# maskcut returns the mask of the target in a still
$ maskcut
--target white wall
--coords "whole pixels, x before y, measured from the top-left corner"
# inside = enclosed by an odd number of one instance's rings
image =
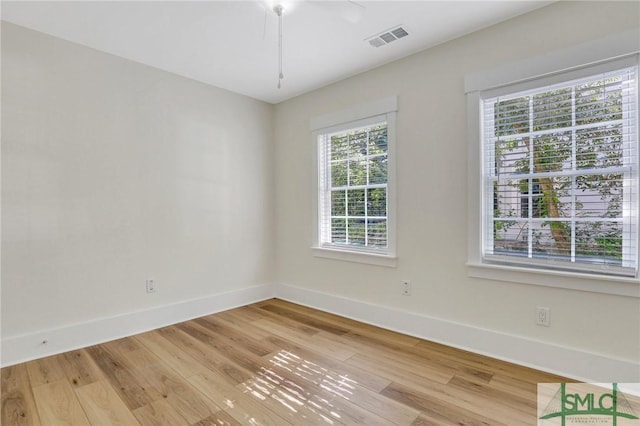
[[[42,330],[55,330],[231,292],[238,292],[273,282],[273,106],[3,22],[2,29],[2,325],[3,350],[12,352],[18,343],[47,337]],[[145,294],[145,279],[156,279],[157,293]],[[120,332],[126,335],[143,326],[133,323]],[[48,352],[29,348],[32,356]],[[97,337],[86,336],[85,345]]]
[[[538,367],[559,370],[544,360],[545,349],[564,347],[586,354],[602,354],[606,358],[620,360],[630,369],[609,378],[636,381],[640,378],[640,340],[640,299],[471,278],[467,276],[467,160],[466,107],[463,83],[465,75],[606,36],[616,31],[639,27],[638,2],[560,2],[511,20],[277,105],[276,120],[277,279],[283,286],[283,295],[306,303],[331,309],[333,300],[334,311],[349,315],[349,306],[359,306],[373,318],[374,306],[382,307],[386,314],[376,322],[402,328],[391,316],[409,314],[408,321],[425,316],[435,320],[424,324],[459,324],[468,326],[468,336],[445,336],[441,339],[474,349],[480,349],[467,339],[476,329],[485,329],[510,341],[541,342],[535,363]],[[392,95],[398,95],[398,267],[388,268],[312,257],[312,241],[312,145],[308,123],[312,117]],[[551,308],[551,328],[536,326],[534,320],[535,305]],[[493,354],[507,359],[519,356],[508,348],[494,347]],[[412,296],[401,296],[400,283],[404,278],[412,281]],[[419,330],[412,333],[428,336],[438,334],[433,330]],[[561,372],[589,377],[583,370]]]

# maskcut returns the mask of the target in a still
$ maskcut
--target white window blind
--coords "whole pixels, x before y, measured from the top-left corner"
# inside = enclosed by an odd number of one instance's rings
[[[637,268],[638,212],[637,67],[627,67],[567,81],[560,81],[533,88],[529,81],[527,90],[501,88],[498,95],[481,96],[481,115],[483,146],[483,261],[491,263],[502,263],[620,275],[636,276]]]
[[[380,116],[349,124],[351,127],[339,127],[320,132],[318,136],[319,212],[319,242],[321,247],[330,247],[375,253],[386,254],[389,246],[388,237],[388,128],[385,116]]]

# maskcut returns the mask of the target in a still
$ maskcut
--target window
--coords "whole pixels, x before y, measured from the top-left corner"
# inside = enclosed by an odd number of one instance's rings
[[[386,120],[370,125],[330,134],[321,135],[319,142],[321,153],[323,189],[320,195],[324,212],[321,226],[322,244],[349,246],[357,248],[387,249],[387,190],[388,174],[387,125]]]
[[[636,67],[629,67],[521,91],[502,89],[500,95],[481,97],[481,119],[484,130],[482,141],[485,161],[482,176],[486,191],[483,231],[483,248],[485,261],[530,265],[635,276],[637,267],[637,200]]]
[[[520,205],[520,217],[525,218],[529,218],[530,213],[532,218],[538,218],[542,217],[543,205],[542,193],[540,190],[540,185],[537,179],[532,179],[531,186],[529,180],[522,180],[520,183],[521,192]],[[501,204],[498,203],[499,197],[497,190],[494,190],[494,195],[495,203],[494,212],[500,208]],[[532,191],[528,191],[530,187]]]
[[[318,189],[316,209],[317,215],[317,239],[314,245],[317,255],[389,266],[394,266],[395,247],[393,223],[394,214],[393,191],[393,138],[395,123],[395,98],[368,106],[317,119],[317,123],[330,124],[336,121],[340,123],[318,128],[313,132],[316,149],[317,179]],[[347,116],[357,119],[344,121]]]

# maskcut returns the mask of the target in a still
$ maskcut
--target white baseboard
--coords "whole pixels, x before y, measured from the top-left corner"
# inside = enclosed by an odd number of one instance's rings
[[[273,297],[273,285],[259,285],[235,291],[221,293],[198,299],[184,301],[173,304],[160,306],[145,310],[90,321],[18,336],[3,337],[0,365],[4,367],[31,360],[61,353],[140,333],[203,316],[267,299]]]
[[[608,357],[603,355],[498,332],[436,318],[399,310],[293,286],[277,284],[275,294],[278,298],[314,308],[424,339],[544,371],[587,382],[618,383],[640,383],[640,367],[636,362]]]

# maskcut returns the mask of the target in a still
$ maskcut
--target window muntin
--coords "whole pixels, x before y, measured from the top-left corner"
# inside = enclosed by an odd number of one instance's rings
[[[388,233],[388,129],[386,120],[382,117],[368,124],[327,133],[323,133],[318,136],[319,164],[319,222],[320,246],[386,254],[389,246]]]
[[[636,67],[631,67],[612,72],[521,92],[506,93],[481,100],[484,156],[483,176],[484,188],[483,257],[484,261],[536,265],[565,269],[575,269],[635,276],[637,265],[636,207],[637,203],[637,116]]]

